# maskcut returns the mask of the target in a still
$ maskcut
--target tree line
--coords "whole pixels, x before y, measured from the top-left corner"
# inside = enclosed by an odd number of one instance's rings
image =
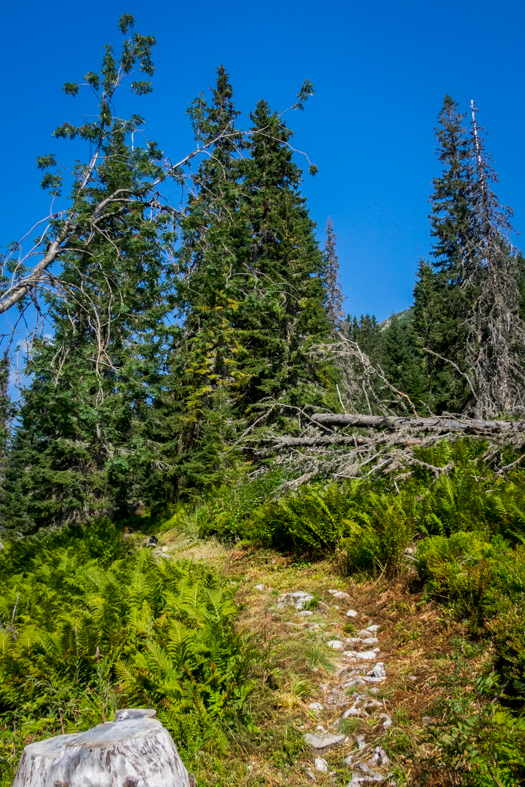
[[[114,94],[136,65],[151,76],[153,39],[136,34],[131,16],[119,21],[124,40],[120,57],[107,46],[100,72],[84,77],[99,99],[99,117],[76,127],[66,122],[54,132],[56,137],[81,138],[91,147],[87,164],[76,165],[68,209],[52,214],[29,255],[23,256],[20,243],[11,246],[3,262],[0,302],[44,316],[27,342],[26,385],[15,408],[7,397],[8,355],[0,369],[2,527],[19,536],[105,514],[127,517],[209,491],[255,472],[261,460],[256,450],[259,435],[298,433],[304,414],[319,408],[339,412],[347,406],[341,366],[317,349],[336,345],[342,336],[356,344],[378,374],[377,395],[386,380],[396,395],[388,404],[391,412],[453,412],[487,416],[520,414],[523,403],[523,263],[510,241],[510,210],[501,207],[492,189],[496,179],[473,106],[470,126],[451,97],[446,96],[436,130],[442,174],[434,179],[431,200],[432,261],[420,261],[409,321],[392,318],[385,328],[369,315],[356,319],[344,314],[334,227],[328,220],[325,249],[320,248],[301,188],[302,177],[285,119],[262,99],[254,106],[247,131],[240,128],[228,72],[220,65],[210,98],[200,95],[187,110],[195,137],[195,150],[175,164],[151,141],[136,145],[143,120],[138,114],[125,121],[114,113]],[[37,161],[44,174],[43,186],[58,200],[63,188],[61,171],[52,155]],[[169,180],[182,190],[181,204],[175,208],[162,189]],[[305,80],[293,108],[300,110],[314,89]],[[150,92],[150,81],[134,81],[131,88],[138,95]],[[76,97],[80,86],[66,82],[65,91]],[[375,412],[376,404],[366,399],[359,406]]]

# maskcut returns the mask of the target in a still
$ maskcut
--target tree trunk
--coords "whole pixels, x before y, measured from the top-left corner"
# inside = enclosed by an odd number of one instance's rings
[[[342,414],[320,413],[311,415],[311,419],[320,425],[333,426],[351,426],[379,428],[410,428],[424,431],[441,432],[455,431],[475,434],[498,433],[513,429],[523,430],[525,426],[525,421],[514,422],[498,420],[490,421],[466,418],[456,419],[448,417],[439,416],[428,418],[413,417],[381,416],[354,414]]]
[[[169,733],[155,717],[155,710],[134,710],[117,712],[115,722],[101,724],[84,733],[63,735],[30,744],[24,750],[12,787],[190,787],[190,779]]]

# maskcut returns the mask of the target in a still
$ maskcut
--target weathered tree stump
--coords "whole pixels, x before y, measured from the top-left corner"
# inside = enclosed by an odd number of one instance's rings
[[[24,750],[12,787],[190,787],[190,779],[169,733],[155,717],[155,711],[132,709],[118,712],[115,722],[101,724],[84,733],[63,735],[30,744]]]

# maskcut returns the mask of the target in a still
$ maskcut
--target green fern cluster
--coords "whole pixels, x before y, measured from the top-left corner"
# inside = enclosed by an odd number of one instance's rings
[[[113,717],[114,710],[123,706],[154,707],[183,749],[192,749],[210,738],[221,739],[220,727],[232,712],[241,709],[250,687],[243,681],[247,656],[244,644],[232,626],[237,611],[232,599],[232,587],[204,566],[155,557],[150,550],[123,546],[108,556],[103,531],[112,531],[108,524],[98,523],[100,554],[93,554],[93,540],[74,538],[64,544],[23,542],[8,547],[0,556],[0,713],[8,728],[25,718],[45,720],[46,730],[79,730]]]

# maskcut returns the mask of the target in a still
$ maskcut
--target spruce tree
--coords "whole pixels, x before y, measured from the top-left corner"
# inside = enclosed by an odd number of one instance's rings
[[[339,263],[336,248],[336,244],[337,238],[333,229],[333,224],[329,216],[327,223],[325,249],[326,280],[327,292],[327,315],[329,323],[334,331],[340,330],[343,326],[344,312],[342,307],[343,301],[343,296],[339,280]]]
[[[177,253],[177,306],[181,328],[174,335],[168,358],[169,372],[163,403],[162,427],[159,431],[159,439],[163,444],[163,464],[171,481],[170,497],[176,496],[182,489],[201,488],[224,481],[230,468],[235,467],[235,454],[224,463],[224,450],[241,424],[232,420],[233,385],[238,373],[239,339],[236,330],[236,317],[242,292],[239,276],[246,247],[246,231],[243,221],[241,190],[243,136],[234,129],[238,114],[233,101],[233,90],[224,66],[217,69],[217,80],[209,105],[202,95],[192,103],[189,113],[197,142],[208,147],[193,177],[193,188],[181,222],[181,243]]]
[[[315,224],[310,217],[305,200],[300,191],[302,173],[293,159],[293,151],[288,143],[292,134],[278,114],[272,112],[266,101],[260,100],[251,116],[250,157],[247,163],[243,183],[248,205],[249,247],[245,268],[245,298],[241,304],[238,325],[242,348],[239,358],[240,377],[238,388],[244,406],[251,406],[263,397],[284,398],[292,404],[303,404],[315,397],[314,391],[328,370],[316,370],[307,353],[310,344],[327,336],[329,329],[325,308],[326,286],[326,262],[314,236]]]
[[[371,316],[367,314],[361,316],[359,320],[355,317],[348,315],[345,323],[344,330],[349,339],[357,343],[361,351],[366,354],[375,367],[382,362],[383,350],[383,338],[381,329],[374,315]]]
[[[445,410],[460,411],[464,408],[470,394],[468,385],[463,375],[458,373],[457,369],[464,371],[467,333],[465,318],[472,292],[467,283],[465,267],[465,250],[472,237],[472,185],[473,181],[472,146],[464,121],[465,116],[459,112],[457,103],[447,94],[438,118],[436,137],[438,141],[438,159],[443,168],[441,175],[433,179],[433,191],[430,200],[432,206],[430,216],[432,243],[432,273],[428,267],[419,270],[424,275],[415,291],[416,333],[422,355],[429,349],[425,363],[433,394],[432,400],[437,412]],[[422,325],[423,314],[427,314],[428,324]]]
[[[425,394],[425,381],[422,372],[419,359],[415,351],[411,325],[401,325],[397,315],[393,315],[382,337],[382,347],[383,351],[382,366],[388,380],[403,394],[409,397],[414,407],[419,406]]]

